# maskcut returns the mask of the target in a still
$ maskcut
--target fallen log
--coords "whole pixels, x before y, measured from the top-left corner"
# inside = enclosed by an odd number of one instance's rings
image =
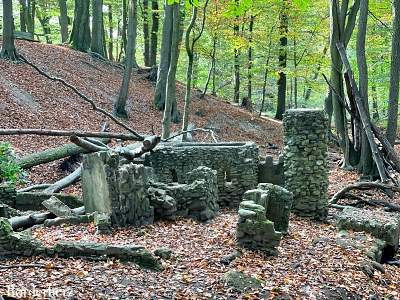
[[[0,135],[29,135],[50,136],[69,137],[73,135],[80,137],[110,139],[115,138],[113,139],[128,140],[141,141],[145,138],[140,137],[140,138],[134,135],[130,134],[126,134],[106,132],[100,132],[78,131],[58,130],[36,129],[0,129]]]
[[[18,160],[17,163],[20,167],[24,169],[28,169],[34,166],[40,165],[71,156],[80,154],[91,153],[87,150],[72,143],[66,144],[62,146],[50,149],[44,150],[44,151],[27,155]]]
[[[353,184],[352,184],[345,187],[341,190],[336,193],[331,199],[330,201],[330,205],[335,204],[349,192],[349,191],[354,190],[363,190],[375,188],[378,189],[385,191],[389,190],[392,191],[396,192],[400,192],[400,187],[396,186],[389,185],[376,182],[361,182]]]
[[[98,145],[98,144],[78,137],[74,135],[72,135],[69,140],[78,146],[85,149],[90,152],[105,151],[110,150],[110,148]]]
[[[18,193],[29,192],[29,191],[38,190],[42,190],[50,187],[53,184],[38,184],[36,185],[35,185],[24,188],[17,190]]]
[[[53,219],[57,217],[57,216],[50,212],[45,212],[43,213],[34,213],[29,215],[19,216],[13,217],[9,219],[9,221],[14,231],[15,230],[22,228],[27,228],[44,223],[45,220],[49,219]],[[71,210],[77,215],[81,215],[85,213],[85,209],[84,206],[80,207]]]

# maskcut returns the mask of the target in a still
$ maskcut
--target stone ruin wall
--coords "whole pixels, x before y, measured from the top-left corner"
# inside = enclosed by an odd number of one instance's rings
[[[253,143],[231,143],[209,144],[182,143],[178,144],[168,144],[159,146],[153,153],[149,154],[145,157],[145,165],[153,168],[159,181],[167,183],[187,183],[187,173],[200,166],[205,166],[217,171],[217,178],[219,194],[219,205],[222,207],[238,207],[244,193],[248,190],[255,188],[258,182],[258,170],[259,156],[258,147]]]

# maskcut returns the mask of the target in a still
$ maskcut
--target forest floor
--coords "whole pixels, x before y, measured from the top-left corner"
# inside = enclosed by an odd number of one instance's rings
[[[400,299],[400,268],[393,266],[385,265],[385,273],[376,272],[371,278],[362,272],[360,266],[366,259],[364,250],[371,242],[371,237],[360,238],[357,233],[350,233],[347,243],[341,239],[334,225],[306,220],[291,216],[289,234],[282,239],[277,257],[267,257],[257,251],[246,251],[229,265],[221,263],[221,258],[239,249],[235,242],[236,211],[223,209],[217,218],[205,223],[198,223],[191,220],[164,221],[140,228],[116,229],[111,236],[95,235],[94,225],[64,226],[48,229],[38,228],[33,230],[33,236],[50,245],[60,240],[74,240],[144,245],[149,251],[168,246],[173,252],[172,260],[161,260],[164,268],[161,272],[144,271],[134,265],[111,260],[103,262],[78,259],[44,258],[22,258],[0,262],[0,295],[31,290],[44,293],[48,290],[59,292],[57,299],[69,298],[84,299],[332,299]],[[85,130],[99,130],[105,118],[91,110],[90,106],[59,84],[49,81],[24,63],[14,64],[0,60],[0,128],[35,128]],[[18,41],[18,49],[24,56],[49,73],[70,82],[92,99],[100,106],[110,110],[119,89],[122,74],[121,70],[89,56],[60,46],[52,46]],[[282,126],[277,122],[262,118],[212,97],[201,100],[197,98],[193,101],[191,122],[198,127],[216,127],[219,141],[255,141],[259,146],[262,154],[278,155],[283,148]],[[129,105],[130,118],[128,124],[141,133],[160,132],[161,113],[152,107],[153,84],[140,75],[135,75],[131,81]],[[69,142],[64,138],[43,138],[24,136],[2,139],[12,143],[18,155],[25,155]],[[262,288],[241,294],[223,285],[222,275],[231,270],[241,271],[263,281]],[[341,156],[331,150],[330,159],[329,196],[346,185],[359,179],[356,173],[342,170],[337,166]],[[59,161],[30,169],[28,176],[30,183],[52,182],[66,175],[60,170]],[[2,270],[1,265],[33,264],[44,264],[46,268],[34,268],[24,267]],[[178,86],[178,106],[182,109],[184,90]],[[369,198],[386,196],[374,193],[362,192],[360,196]],[[80,193],[78,185],[69,189],[69,192]],[[400,203],[399,194],[389,201]],[[111,123],[111,132],[121,130]]]

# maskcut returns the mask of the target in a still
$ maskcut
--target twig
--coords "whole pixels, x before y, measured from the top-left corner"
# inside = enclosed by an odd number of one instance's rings
[[[166,139],[163,139],[162,142],[167,142],[177,137],[186,133],[189,133],[199,131],[210,133],[215,143],[218,143],[218,141],[213,130],[209,129],[201,128],[195,128],[190,130],[182,131]]]
[[[120,121],[111,114],[105,110],[101,108],[97,107],[93,100],[90,99],[81,92],[74,86],[68,83],[62,79],[60,78],[51,76],[32,63],[27,60],[24,56],[20,54],[20,57],[24,62],[32,67],[42,75],[49,79],[53,81],[56,81],[61,83],[72,90],[79,96],[84,100],[90,104],[93,110],[97,111],[105,115],[112,120],[117,124],[127,130],[135,136],[140,140],[144,140],[143,136],[138,133]]]
[[[50,265],[42,264],[19,264],[15,265],[0,265],[0,269],[5,269],[22,268],[37,268],[54,269],[62,269],[65,267],[59,266]]]

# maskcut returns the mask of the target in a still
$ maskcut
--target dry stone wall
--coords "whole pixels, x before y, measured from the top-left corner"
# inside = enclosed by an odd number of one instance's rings
[[[238,207],[242,197],[245,191],[256,187],[258,180],[258,163],[259,159],[257,146],[253,143],[235,143],[213,144],[181,143],[175,144],[171,143],[158,146],[153,153],[149,153],[145,158],[145,165],[153,168],[158,179],[158,181],[166,183],[187,183],[187,173],[200,166],[205,166],[217,171],[217,177],[219,196],[219,205],[222,207]]]
[[[15,207],[16,198],[17,194],[16,190],[13,186],[7,185],[0,185],[0,203],[13,207]]]
[[[284,166],[285,188],[294,194],[294,200],[292,211],[301,216],[322,220],[327,217],[328,196],[327,192],[328,184],[327,140],[328,135],[326,114],[321,110],[301,109],[293,109],[286,112],[283,119],[284,125]]]

